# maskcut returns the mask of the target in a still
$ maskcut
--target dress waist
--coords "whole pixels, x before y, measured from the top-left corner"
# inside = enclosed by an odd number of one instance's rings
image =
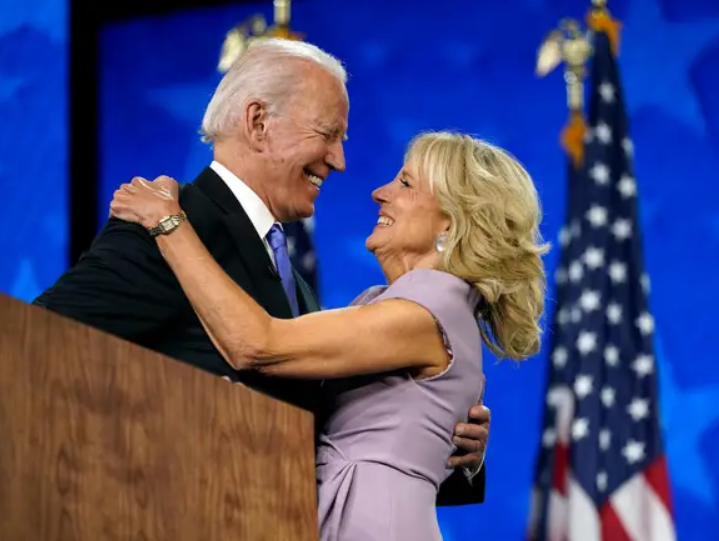
[[[406,476],[415,482],[420,481],[427,484],[435,493],[438,489],[438,483],[412,468],[398,463],[386,456],[381,456],[373,453],[362,456],[349,456],[336,444],[328,438],[322,437],[317,448],[316,459],[316,466],[317,478],[319,482],[335,476],[349,466],[363,464],[380,466]]]

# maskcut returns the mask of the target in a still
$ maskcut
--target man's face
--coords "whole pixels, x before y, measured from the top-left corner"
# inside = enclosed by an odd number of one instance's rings
[[[280,221],[292,221],[309,217],[314,213],[314,202],[319,193],[322,184],[331,171],[345,171],[343,144],[347,131],[349,105],[345,87],[340,81],[318,66],[303,66],[304,78],[301,87],[291,96],[277,115],[269,117],[267,128],[267,141],[264,151],[267,176],[265,180],[267,203],[275,218]]]

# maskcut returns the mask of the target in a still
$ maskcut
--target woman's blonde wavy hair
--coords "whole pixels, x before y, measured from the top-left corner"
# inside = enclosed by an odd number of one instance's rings
[[[440,269],[472,283],[482,296],[478,316],[482,338],[489,348],[500,357],[523,360],[539,352],[541,334],[540,319],[544,309],[546,279],[542,256],[550,249],[540,236],[541,207],[536,189],[528,173],[516,159],[502,149],[467,135],[448,132],[431,132],[418,135],[409,145],[404,162],[411,162],[427,175],[433,192],[437,195],[441,209],[451,220],[445,251],[440,253]]]

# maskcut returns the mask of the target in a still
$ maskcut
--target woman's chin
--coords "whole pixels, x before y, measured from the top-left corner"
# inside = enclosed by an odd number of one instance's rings
[[[368,251],[372,253],[374,253],[378,246],[378,240],[375,233],[374,233],[367,237],[367,238],[365,242],[365,246]]]
[[[365,245],[368,250],[373,253],[387,245],[391,240],[391,236],[387,235],[388,226],[377,225],[366,240]]]

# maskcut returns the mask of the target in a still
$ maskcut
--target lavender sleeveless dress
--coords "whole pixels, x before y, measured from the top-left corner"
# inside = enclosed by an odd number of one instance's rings
[[[442,539],[436,516],[435,500],[439,486],[452,472],[446,462],[455,449],[451,441],[455,423],[466,420],[468,409],[477,403],[482,384],[481,340],[474,312],[479,300],[478,293],[465,282],[449,274],[432,270],[417,269],[404,275],[389,287],[372,287],[353,301],[352,305],[365,305],[395,298],[408,299],[423,306],[432,313],[444,335],[452,360],[450,366],[440,375],[416,381],[403,371],[376,376],[327,381],[324,386],[329,414],[320,433],[317,460],[321,541],[438,541]]]

